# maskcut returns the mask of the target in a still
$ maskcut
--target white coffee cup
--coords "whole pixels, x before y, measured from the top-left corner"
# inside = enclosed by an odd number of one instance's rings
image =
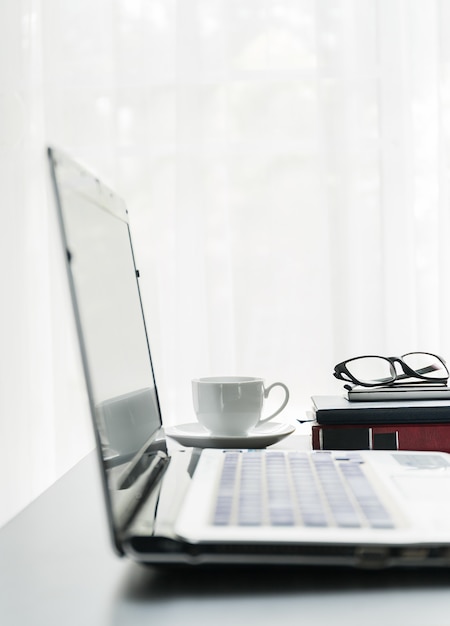
[[[288,387],[279,381],[266,388],[263,379],[254,377],[228,376],[224,377],[213,377],[194,379],[192,383],[193,401],[198,422],[214,435],[236,436],[245,435],[258,424],[266,423],[280,413],[285,407],[289,399]],[[271,390],[277,386],[282,387],[285,393],[285,398],[279,409],[267,417],[261,418],[264,399],[268,397]]]

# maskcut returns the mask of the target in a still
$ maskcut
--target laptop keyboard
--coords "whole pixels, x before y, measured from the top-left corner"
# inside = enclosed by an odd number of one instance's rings
[[[385,529],[394,528],[395,524],[364,473],[360,463],[355,460],[336,461],[329,452],[306,453],[294,451],[276,451],[261,450],[245,452],[226,451],[213,517],[213,524],[219,526],[289,526],[353,528],[366,527]]]

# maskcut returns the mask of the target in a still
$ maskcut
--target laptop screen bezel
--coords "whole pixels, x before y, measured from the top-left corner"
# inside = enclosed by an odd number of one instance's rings
[[[111,539],[116,552],[120,555],[124,554],[121,537],[123,536],[129,516],[125,515],[123,520],[119,520],[114,508],[107,473],[111,463],[106,460],[102,452],[102,442],[96,417],[96,407],[88,356],[80,313],[76,287],[71,265],[71,252],[69,246],[62,197],[63,186],[69,187],[106,211],[123,222],[127,230],[143,324],[159,422],[159,426],[134,456],[131,466],[136,467],[142,455],[156,454],[167,455],[167,446],[163,428],[159,398],[139,285],[139,274],[136,265],[129,224],[128,213],[125,203],[119,196],[95,176],[65,153],[49,145],[47,152],[61,239],[63,255],[65,260],[68,282],[86,387],[91,419],[93,427],[97,457],[99,462],[103,494],[105,499],[108,523]],[[136,509],[136,500],[139,496],[130,489],[129,494],[130,503],[124,508],[130,510]],[[149,473],[151,477],[156,472]]]

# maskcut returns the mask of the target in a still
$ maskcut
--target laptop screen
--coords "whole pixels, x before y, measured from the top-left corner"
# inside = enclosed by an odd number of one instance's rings
[[[114,524],[118,527],[120,519],[127,507],[128,496],[124,492],[133,492],[129,469],[136,466],[136,458],[140,450],[146,449],[161,427],[161,418],[142,308],[126,209],[123,201],[98,180],[60,152],[49,150],[50,160],[65,247],[69,263],[69,275],[87,383],[98,443],[101,448]]]

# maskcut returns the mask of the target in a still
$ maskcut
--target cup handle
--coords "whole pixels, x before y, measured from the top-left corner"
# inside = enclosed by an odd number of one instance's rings
[[[278,410],[268,417],[259,420],[258,424],[264,423],[270,420],[280,413],[284,409],[287,404],[289,400],[289,391],[286,385],[280,382],[276,382],[269,386],[269,387],[264,389],[264,398],[267,398],[270,392],[274,387],[279,386],[283,388],[285,392],[285,398],[282,404]]]

